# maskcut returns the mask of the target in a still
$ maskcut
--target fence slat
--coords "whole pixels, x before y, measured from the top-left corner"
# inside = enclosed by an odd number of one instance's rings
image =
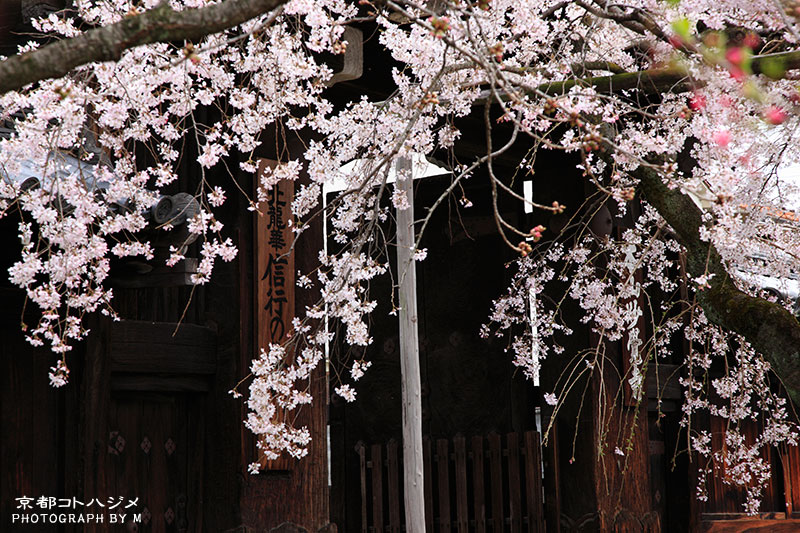
[[[457,529],[458,533],[467,533],[469,526],[468,499],[467,490],[467,472],[466,451],[465,438],[458,436],[453,439],[455,458],[456,486],[457,520]]]
[[[520,468],[520,454],[518,434],[514,432],[507,434],[508,460],[509,503],[512,533],[519,533],[522,528],[521,499]]]
[[[471,441],[472,460],[473,470],[473,494],[475,525],[475,533],[485,533],[486,529],[485,510],[484,477],[484,463],[483,440],[483,436],[474,436]]]
[[[538,432],[533,431],[529,431],[524,434],[525,458],[526,494],[527,505],[528,527],[529,533],[544,533],[542,518],[543,511],[542,492],[541,461],[541,452],[539,436]]]
[[[368,527],[367,494],[366,471],[366,456],[364,442],[358,441],[356,445],[356,450],[359,456],[360,475],[361,485],[361,533],[367,533]]]
[[[501,440],[499,435],[495,433],[490,433],[487,438],[489,445],[491,499],[492,509],[492,517],[493,531],[497,533],[504,531],[503,499],[502,480],[502,457]]]
[[[434,444],[430,438],[423,439],[423,464],[425,471],[425,522],[427,531],[468,533],[505,532],[545,532],[542,468],[542,452],[539,434],[533,430],[521,434],[511,432],[504,437],[494,432],[485,437],[475,436],[470,439],[469,455],[466,439],[460,435],[452,438],[454,465],[451,466],[450,439],[437,439]],[[361,533],[399,533],[403,532],[401,465],[398,442],[392,438],[384,446],[378,443],[368,447],[359,441],[356,446],[359,459],[361,483]],[[487,525],[487,506],[491,510]],[[368,497],[372,499],[370,516]],[[384,513],[388,514],[388,525],[384,520]],[[450,468],[455,468],[452,480]],[[487,474],[489,491],[487,495]]]
[[[439,513],[440,531],[443,533],[451,531],[450,503],[449,470],[449,448],[447,439],[437,439],[437,460],[438,478],[439,500]]]
[[[398,444],[394,439],[390,439],[387,445],[388,490],[389,506],[389,531],[392,533],[400,533],[402,525],[400,514],[401,507],[398,471]]]
[[[797,518],[797,514],[800,509],[800,452],[797,447],[787,445],[784,466],[784,480],[787,514],[787,518]]]
[[[382,533],[383,529],[383,496],[382,463],[382,446],[379,444],[373,444],[371,447],[372,473],[372,486],[373,492],[372,496],[373,510],[373,531],[376,533]]]
[[[545,509],[545,524],[547,529],[551,531],[561,531],[561,503],[560,498],[561,490],[559,460],[559,439],[558,424],[554,422],[550,429],[548,447],[542,451],[544,472],[543,478]],[[546,421],[549,422],[551,416],[548,412],[547,416],[541,420],[544,428]]]
[[[424,479],[425,503],[425,511],[426,531],[430,532],[434,532],[433,523],[433,479],[431,451],[431,440],[427,437],[423,437],[423,444]]]

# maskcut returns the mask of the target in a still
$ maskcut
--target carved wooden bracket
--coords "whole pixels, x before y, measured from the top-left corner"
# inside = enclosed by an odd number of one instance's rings
[[[64,8],[63,3],[58,0],[20,0],[20,10],[22,14],[23,21],[27,23],[29,21],[36,18],[47,17],[49,14]]]
[[[342,40],[346,42],[346,48],[343,54],[343,64],[340,70],[336,71],[326,85],[330,87],[337,83],[356,79],[361,77],[363,73],[363,34],[360,30],[350,27],[346,27],[342,36]]]

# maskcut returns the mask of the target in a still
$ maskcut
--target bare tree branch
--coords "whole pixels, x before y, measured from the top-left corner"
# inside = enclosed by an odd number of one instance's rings
[[[624,90],[637,89],[641,90],[648,94],[653,94],[667,92],[681,92],[694,88],[685,69],[679,66],[669,66],[669,67],[650,69],[638,72],[622,73],[605,76],[572,79],[544,85],[539,88],[542,92],[553,95],[565,93],[574,86],[594,87],[601,92],[616,92]],[[786,71],[800,68],[800,51],[791,51],[778,53],[753,56],[751,66],[753,73],[760,74],[766,70],[765,65],[772,63]]]
[[[530,92],[536,96],[546,95],[556,96],[565,94],[574,87],[592,87],[597,91],[603,93],[616,93],[627,90],[638,90],[646,94],[653,95],[669,92],[675,93],[688,91],[699,86],[692,81],[685,68],[679,65],[671,65],[667,67],[662,67],[632,72],[625,72],[602,76],[572,78],[561,81],[548,82],[532,89]],[[800,50],[753,56],[751,64],[753,74],[760,74],[769,69],[765,66],[770,63],[784,71],[800,69]],[[491,95],[487,89],[476,102],[482,105]],[[605,70],[614,70],[616,65],[609,64]],[[591,68],[601,67],[601,64],[590,64]],[[503,96],[504,100],[508,100],[509,96]],[[520,69],[511,71],[524,72]],[[770,70],[771,75],[776,73]]]
[[[125,50],[145,44],[183,40],[197,41],[210,34],[216,33],[243,23],[259,15],[270,11],[283,4],[287,0],[225,0],[221,3],[202,8],[175,12],[165,1],[153,9],[138,15],[129,16],[117,23],[88,31],[79,36],[58,41],[21,55],[13,56],[0,63],[0,95],[19,89],[30,83],[66,75],[74,68],[88,63],[118,60]]]

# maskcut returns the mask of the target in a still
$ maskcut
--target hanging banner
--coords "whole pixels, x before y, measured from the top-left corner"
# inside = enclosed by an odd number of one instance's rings
[[[287,340],[287,336],[291,331],[295,307],[295,277],[294,256],[290,251],[294,236],[290,222],[294,188],[293,183],[285,180],[275,185],[267,194],[267,200],[259,204],[256,224],[255,247],[255,311],[256,358],[262,349],[269,351],[269,344],[281,344]],[[268,470],[289,470],[289,458],[283,456],[273,461],[261,461],[263,467]],[[259,162],[259,178],[267,168],[275,168],[279,162],[262,158]],[[283,416],[280,411],[276,416]]]

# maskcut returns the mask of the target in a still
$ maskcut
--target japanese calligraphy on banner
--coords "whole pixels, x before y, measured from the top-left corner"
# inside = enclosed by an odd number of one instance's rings
[[[256,350],[264,349],[268,351],[269,344],[279,344],[284,342],[291,330],[295,307],[295,278],[294,255],[289,253],[294,237],[290,223],[294,190],[293,183],[283,180],[274,186],[267,194],[267,199],[258,206],[259,214],[256,223],[255,248],[255,322]],[[282,457],[274,461],[262,462],[262,466],[270,470],[285,470],[290,467],[286,458]],[[259,160],[259,177],[268,168],[273,168],[278,165],[277,161],[263,159]]]

